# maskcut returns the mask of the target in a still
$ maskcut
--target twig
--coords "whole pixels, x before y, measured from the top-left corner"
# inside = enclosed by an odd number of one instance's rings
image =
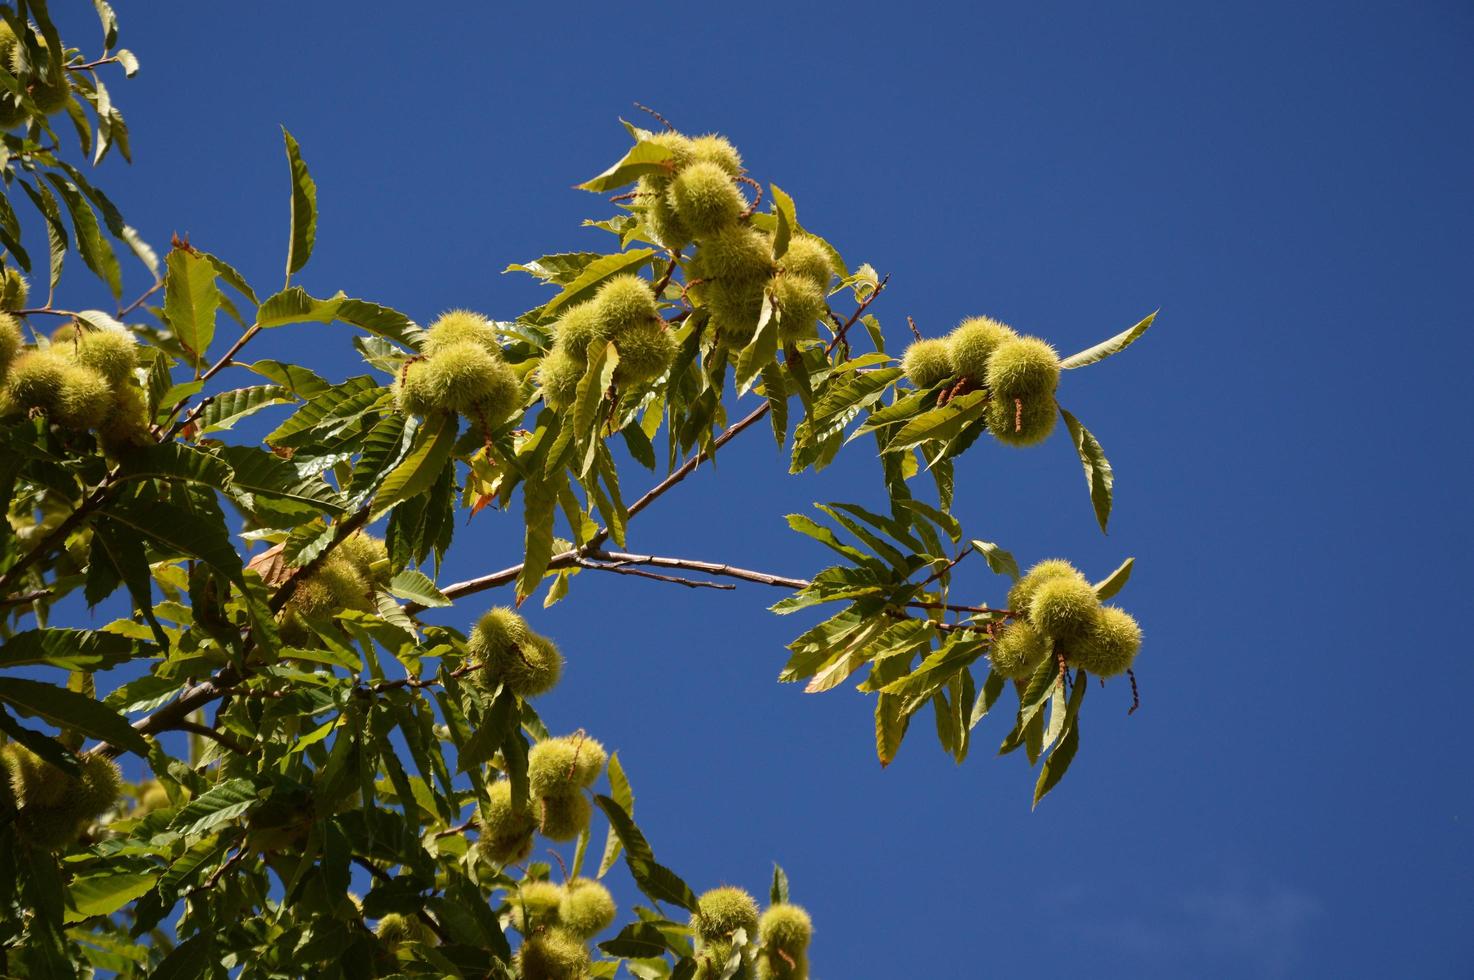
[[[680,256],[679,251],[675,249],[662,277],[653,286],[652,291],[656,297],[659,297],[669,283],[678,265]]]
[[[198,379],[202,383],[207,382],[222,370],[231,364],[235,355],[263,329],[257,324],[252,324],[226,352],[223,356],[203,372]],[[153,430],[156,435],[182,410],[188,399],[186,397],[179,400],[173,407],[163,421],[157,424]]]
[[[432,837],[437,839],[455,834],[463,834],[467,831],[477,827],[477,821],[473,817],[460,824],[435,833]]]
[[[154,294],[165,285],[165,280],[161,277],[146,291],[129,305],[118,310],[116,318],[120,320],[140,307],[148,298]]]
[[[187,720],[181,720],[171,724],[170,729],[188,732],[212,739],[231,751],[244,755],[250,755],[250,748],[227,734],[200,723]]]
[[[763,194],[763,189],[761,184],[752,178],[745,175],[740,175],[734,178],[736,181],[747,184],[755,189],[755,198],[745,210],[741,213],[740,217],[745,218],[750,216],[755,213],[762,200]]]
[[[78,315],[75,311],[56,309],[49,306],[45,307],[6,311],[16,316],[47,315],[76,318]]]
[[[5,608],[17,605],[24,605],[52,595],[52,589],[40,589],[26,593],[0,599],[0,608]]]
[[[211,395],[202,399],[199,404],[181,419],[166,433],[160,438],[159,442],[167,442],[171,440],[182,431],[191,425],[215,400],[215,396]]]
[[[645,565],[703,572],[707,574],[729,577],[766,585],[800,590],[811,583],[807,580],[775,575],[736,567],[731,565],[679,558],[651,555],[644,555],[596,550],[588,553],[586,557],[600,561],[615,563],[622,566],[633,565]]]
[[[841,325],[825,350],[826,355],[832,352],[836,346],[843,342],[847,332],[886,287],[891,276],[888,272],[876,286],[874,290],[859,303],[856,309],[845,323]]]
[[[67,70],[77,72],[88,71],[103,65],[119,63],[118,56],[105,56],[89,62],[62,66]]]
[[[720,590],[735,590],[735,585],[702,581],[651,572],[621,564],[603,564],[581,558],[578,562],[579,567],[594,570],[606,571],[624,575],[636,576],[680,585],[690,588],[708,588]]]
[[[908,315],[906,319],[909,327],[915,339],[920,342],[923,338],[917,327],[913,317]]]
[[[635,101],[633,105],[642,111],[647,113],[655,118],[659,121],[666,127],[668,131],[675,132],[676,128],[662,115],[653,109]]]
[[[942,568],[935,572],[920,584],[920,588],[924,590],[929,585],[936,581],[949,572],[962,560],[970,554],[973,546],[969,543],[952,559]]]
[[[1140,706],[1140,698],[1136,679],[1133,670],[1129,667],[1126,672],[1130,682],[1132,693],[1132,705],[1128,712],[1128,716],[1132,715]]]

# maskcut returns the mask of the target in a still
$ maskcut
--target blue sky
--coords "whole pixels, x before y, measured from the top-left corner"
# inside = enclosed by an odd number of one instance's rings
[[[816,918],[814,976],[1466,976],[1474,969],[1474,796],[1462,712],[1474,669],[1469,653],[1468,383],[1474,219],[1474,10],[1467,5],[1201,4],[868,5],[433,5],[300,4],[210,5],[161,2],[123,6],[123,40],[144,62],[137,79],[110,84],[131,123],[136,165],[107,164],[101,183],[155,244],[178,230],[267,286],[281,275],[288,215],[279,123],[296,134],[320,187],[318,252],[300,281],[319,295],[340,289],[428,318],[459,305],[508,319],[545,295],[502,267],[548,252],[608,245],[578,221],[608,214],[599,198],[569,189],[622,154],[632,100],[654,105],[684,129],[728,133],[757,177],[791,193],[804,223],[893,278],[876,311],[899,349],[909,313],[929,335],[983,312],[1076,351],[1162,308],[1157,327],[1127,354],[1067,377],[1059,396],[1099,437],[1117,470],[1117,509],[1108,538],[1095,529],[1078,463],[1061,435],[1031,452],[980,444],[959,464],[959,514],[971,535],[1003,543],[1025,562],[1063,553],[1097,577],[1135,554],[1138,570],[1120,601],[1143,621],[1142,710],[1128,719],[1122,684],[1090,692],[1080,755],[1064,785],[1032,814],[1023,759],[990,757],[1008,725],[988,718],[964,767],[943,757],[922,717],[896,763],[883,772],[874,760],[869,701],[845,688],[817,697],[773,682],[798,623],[766,614],[778,591],[694,592],[616,576],[580,575],[569,600],[535,619],[569,656],[567,681],[539,706],[554,729],[582,726],[621,752],[637,792],[636,814],[660,856],[699,889],[732,882],[761,893],[776,859]],[[755,430],[632,527],[631,548],[806,576],[826,557],[784,527],[783,515],[835,498],[875,506],[883,493],[873,457],[856,450],[820,477],[790,478],[769,437]],[[517,516],[484,513],[462,531],[443,583],[517,561]],[[358,373],[344,331],[302,326],[267,339],[330,375]],[[978,565],[959,580],[976,601],[999,600],[1001,583]],[[486,603],[471,599],[448,620],[465,627]]]

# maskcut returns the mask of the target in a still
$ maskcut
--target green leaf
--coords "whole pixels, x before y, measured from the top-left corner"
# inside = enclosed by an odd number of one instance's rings
[[[622,959],[659,957],[669,952],[677,952],[674,945],[656,925],[646,922],[637,922],[626,925],[615,938],[598,943],[598,948],[605,953]]]
[[[1113,471],[1098,441],[1070,412],[1061,407],[1060,411],[1084,468],[1094,511],[1102,531],[1106,531],[1113,500]]]
[[[370,406],[387,393],[372,377],[358,375],[312,396],[305,404],[265,437],[265,443],[282,446],[288,440],[307,432],[328,421],[358,410],[365,402]]]
[[[354,298],[343,298],[335,311],[337,319],[417,351],[424,342],[425,332],[406,315],[396,310],[377,304]]]
[[[1129,558],[1105,579],[1094,585],[1094,589],[1099,599],[1103,602],[1115,596],[1127,584],[1134,566],[1134,558]]]
[[[102,631],[46,628],[29,630],[11,635],[0,647],[0,668],[37,665],[45,665],[71,670],[93,671],[111,667],[147,653],[151,648],[137,640],[119,634]]]
[[[149,754],[149,743],[117,712],[97,700],[51,684],[17,677],[0,677],[0,700],[10,705],[23,714],[38,717],[59,728],[76,732],[91,738],[105,741],[143,756]]]
[[[1073,687],[1066,711],[1065,733],[1046,760],[1037,779],[1033,799],[1033,808],[1060,782],[1077,753],[1079,741],[1079,709],[1088,685],[1085,671],[1076,671]]]
[[[1074,369],[1098,362],[1123,350],[1137,340],[1152,324],[1159,311],[1155,311],[1127,330],[1094,346],[1063,359],[1060,363],[1061,369]]]
[[[416,435],[414,445],[404,460],[386,476],[374,500],[374,520],[386,513],[395,505],[428,490],[439,476],[449,458],[455,441],[457,422],[453,416],[441,414],[426,420]]]
[[[608,765],[608,775],[613,798],[626,814],[632,816],[635,800],[632,789],[616,751],[610,755]],[[596,877],[602,879],[612,867],[622,851],[622,845],[615,829],[611,826],[607,835],[605,848]]]
[[[773,259],[781,258],[786,252],[791,236],[798,227],[795,208],[791,197],[775,184],[770,184],[773,212],[776,217],[776,227],[773,237]]]
[[[202,362],[215,331],[215,321],[221,298],[216,283],[217,273],[211,263],[186,249],[176,248],[166,257],[165,296],[164,303],[165,315],[177,339],[194,357],[196,363]]]
[[[915,447],[925,441],[950,439],[958,434],[963,428],[983,415],[988,395],[984,390],[965,394],[953,399],[943,406],[924,411],[899,428],[886,447],[886,452],[896,452]]]
[[[145,446],[128,455],[118,468],[117,475],[119,480],[160,479],[200,483],[218,489],[225,489],[230,482],[231,471],[229,466],[213,455],[182,443],[169,442],[161,444]]]
[[[775,862],[770,892],[770,905],[785,904],[789,902],[789,886],[788,877],[780,865]]]
[[[542,309],[543,315],[550,317],[566,307],[578,304],[591,297],[602,283],[617,275],[636,270],[656,254],[655,250],[645,248],[605,256],[589,264],[577,278],[569,284]]]
[[[655,862],[648,843],[626,811],[615,801],[608,796],[596,795],[595,801],[604,812],[624,847],[627,866],[642,892],[655,901],[668,901],[690,911],[696,911],[696,896],[687,884],[671,870]]]
[[[237,421],[270,406],[289,403],[295,400],[291,392],[286,388],[275,385],[260,385],[226,391],[213,396],[212,400],[200,414],[197,421],[200,434],[229,430]]]
[[[979,658],[985,650],[982,641],[969,637],[960,637],[955,633],[950,635],[941,648],[928,655],[912,673],[888,684],[881,689],[882,693],[908,697],[922,697],[930,694],[963,667],[967,666]]]
[[[298,141],[283,127],[284,139],[289,160],[291,183],[291,223],[286,271],[288,278],[306,265],[314,247],[317,218],[316,187],[301,156]]]
[[[395,597],[429,607],[451,606],[451,601],[443,595],[430,578],[417,570],[407,569],[396,574],[389,584],[388,589]]]
[[[314,372],[304,367],[273,360],[261,360],[243,366],[285,388],[301,399],[310,399],[334,387]]]
[[[550,282],[562,285],[575,281],[589,263],[601,257],[601,253],[593,252],[572,252],[546,255],[525,263],[508,265],[502,272],[525,272],[545,282]]]
[[[69,238],[54,196],[44,183],[38,181],[34,187],[23,179],[19,179],[19,183],[43,218],[47,232],[49,251],[49,284],[53,291],[60,279],[66,251],[69,247]]]
[[[125,525],[169,550],[171,554],[198,559],[214,567],[234,581],[239,581],[242,573],[241,560],[223,525],[164,501],[133,498],[115,502],[106,512],[109,519]]]
[[[195,798],[177,812],[169,825],[170,829],[187,837],[199,835],[237,818],[257,804],[260,791],[258,786],[253,780],[245,778],[234,778],[218,784]]]
[[[73,922],[99,915],[111,915],[152,889],[157,878],[157,873],[121,872],[109,871],[76,878],[71,883],[68,890],[70,909],[66,912],[65,921]]]
[[[752,338],[739,354],[734,375],[734,382],[737,386],[739,394],[745,394],[758,378],[763,370],[774,362],[778,347],[776,311],[770,294],[764,292],[758,324]]]
[[[592,352],[584,374],[577,385],[573,414],[573,435],[578,445],[584,447],[584,455],[579,474],[585,478],[592,467],[595,449],[601,442],[599,435],[603,414],[599,411],[619,360],[615,345],[610,341],[601,349]]]
[[[670,148],[657,143],[642,140],[636,143],[624,157],[598,176],[576,186],[576,188],[598,193],[616,189],[631,183],[645,175],[669,173],[672,169],[668,162],[673,154]]]
[[[336,319],[339,309],[346,297],[341,291],[326,300],[314,298],[298,285],[285,289],[267,298],[257,309],[256,325],[262,328],[269,328],[297,322],[313,322],[328,323]]]
[[[71,216],[79,251],[85,264],[101,279],[107,284],[112,295],[116,298],[121,297],[121,269],[111,246],[103,235],[95,213],[75,184],[65,180],[58,174],[48,172],[43,175],[56,189]]]
[[[259,301],[254,292],[242,275],[230,264],[212,254],[196,250],[198,256],[208,262],[215,268],[217,275],[254,305],[259,305]]]
[[[994,543],[973,539],[971,543],[975,550],[982,554],[986,560],[991,571],[996,574],[1006,574],[1016,581],[1022,576],[1018,563],[1011,553]]]
[[[526,481],[523,486],[525,535],[524,563],[516,584],[516,600],[518,605],[535,591],[547,569],[554,548],[553,523],[558,494],[565,480],[560,475],[549,481],[535,475]]]
[[[336,514],[345,509],[344,502],[338,493],[318,476],[305,476],[291,463],[272,453],[250,446],[224,446],[216,451],[233,469],[229,489],[233,496],[249,494],[311,506],[315,509]]]
[[[148,976],[149,980],[197,980],[205,975],[211,964],[216,961],[212,932],[203,932],[193,936],[173,949]]]
[[[910,716],[905,710],[905,698],[883,693],[878,696],[875,709],[875,736],[877,755],[882,767],[888,766],[895,758],[908,728]]]

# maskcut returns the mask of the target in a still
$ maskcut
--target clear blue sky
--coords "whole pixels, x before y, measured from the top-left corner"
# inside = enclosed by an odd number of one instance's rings
[[[280,122],[299,138],[320,188],[319,246],[302,282],[396,305],[422,321],[456,305],[508,319],[544,295],[500,268],[547,252],[608,245],[578,220],[607,213],[599,198],[569,189],[620,155],[633,99],[656,106],[684,129],[729,133],[758,178],[789,190],[805,223],[893,278],[877,311],[899,347],[906,313],[935,335],[968,314],[991,313],[1073,352],[1162,308],[1157,328],[1126,355],[1067,377],[1060,398],[1096,432],[1117,468],[1118,507],[1108,539],[1095,528],[1077,461],[1061,436],[1028,453],[981,444],[959,465],[959,512],[971,534],[1003,543],[1025,561],[1064,553],[1098,576],[1133,554],[1139,569],[1121,600],[1143,620],[1142,710],[1129,719],[1122,685],[1090,692],[1080,756],[1064,785],[1032,815],[1024,760],[991,758],[1006,719],[987,719],[963,768],[943,757],[923,716],[894,766],[882,772],[873,755],[869,701],[845,688],[817,698],[773,682],[798,623],[764,613],[776,591],[692,592],[621,577],[581,575],[569,600],[536,620],[568,653],[567,682],[539,706],[555,729],[583,726],[622,753],[638,794],[636,813],[661,858],[699,889],[730,881],[761,893],[776,859],[816,918],[815,980],[928,976],[1466,976],[1474,971],[1474,790],[1463,715],[1474,666],[1468,649],[1471,305],[1474,262],[1474,9],[1466,3],[1355,5],[1342,3],[931,5],[556,5],[196,4],[123,4],[123,42],[143,59],[141,75],[111,85],[130,122],[137,163],[100,181],[154,243],[182,231],[266,285],[280,281],[287,216]],[[817,500],[881,501],[875,461],[860,450],[820,477],[789,478],[768,436],[755,431],[633,527],[632,547],[806,576],[826,561],[781,520]],[[517,561],[517,517],[484,513],[463,531],[443,582]],[[344,332],[304,326],[271,338],[335,377],[356,371]],[[999,599],[999,582],[975,567],[962,580],[979,602]],[[453,619],[464,628],[483,605],[475,599]]]

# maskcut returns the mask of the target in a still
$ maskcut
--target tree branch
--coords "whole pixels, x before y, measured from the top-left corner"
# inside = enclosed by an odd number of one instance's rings
[[[170,725],[172,729],[191,733],[214,740],[226,748],[238,754],[250,755],[250,748],[231,736],[203,724],[188,720],[181,720]]]
[[[708,582],[675,576],[670,576],[629,567],[623,564],[604,564],[581,557],[578,561],[578,567],[640,577],[681,585],[690,588],[708,588],[720,590],[735,590],[736,585]]]

